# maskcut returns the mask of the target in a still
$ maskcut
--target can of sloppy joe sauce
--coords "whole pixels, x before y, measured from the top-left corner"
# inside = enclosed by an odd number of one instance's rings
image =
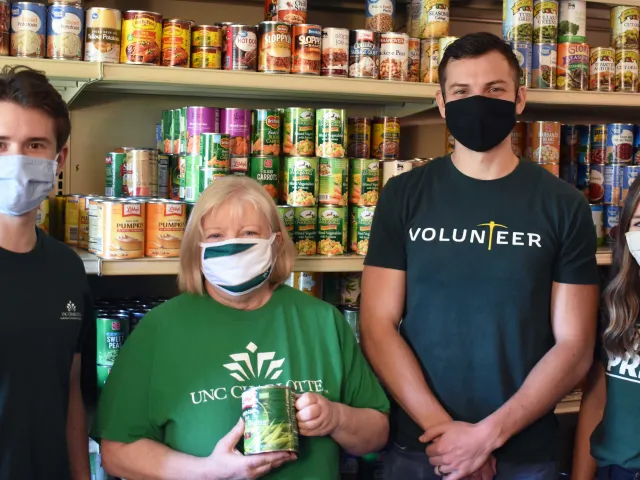
[[[86,15],[86,23],[85,52],[84,57],[85,61],[93,62],[112,63],[119,63],[120,57],[121,34],[122,16],[120,10],[98,7],[88,8]]]
[[[257,29],[255,26],[234,24],[227,27],[224,44],[224,70],[256,70],[257,60],[257,50],[258,44]]]
[[[10,38],[11,42],[11,46],[10,50],[11,56],[34,58],[44,58],[46,49],[47,18],[47,11],[45,5],[39,3],[29,2],[14,2],[11,7],[11,34]]]
[[[292,26],[292,33],[293,37],[292,46],[292,64],[291,73],[296,74],[320,75],[321,71],[321,55],[322,29],[319,25],[305,24],[298,24]]]
[[[81,5],[75,5],[60,3],[56,3],[48,6],[47,51],[47,58],[67,60],[82,60],[84,35],[84,10]]]
[[[381,34],[380,59],[380,80],[389,80],[406,81],[408,76],[408,67],[409,39],[408,34],[389,32]]]
[[[122,30],[122,41],[120,59],[121,63],[131,64],[152,65],[160,65],[161,60],[162,28],[162,15],[154,12],[134,10],[130,10],[123,13]]]
[[[8,0],[0,0],[0,55],[8,56],[10,52],[10,30],[11,8]]]
[[[291,72],[291,52],[292,48],[291,27],[289,24],[282,22],[260,22],[258,29],[259,44],[258,51],[258,71],[266,73],[285,74]]]
[[[162,50],[162,66],[189,68],[190,64],[191,44],[191,30],[194,22],[189,20],[175,19],[168,19],[163,21]]]
[[[322,59],[321,72],[323,76],[336,77],[347,77],[348,73],[349,57],[349,43],[350,37],[349,30],[340,28],[324,28],[322,31]]]
[[[368,78],[377,79],[379,76],[380,50],[380,34],[369,30],[351,30],[349,37],[349,77],[354,78]]]

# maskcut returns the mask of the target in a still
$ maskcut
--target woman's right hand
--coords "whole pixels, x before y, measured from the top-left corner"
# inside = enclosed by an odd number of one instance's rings
[[[205,471],[207,480],[253,480],[263,476],[287,462],[296,460],[297,456],[293,453],[285,452],[268,453],[248,456],[244,456],[235,447],[244,436],[244,422],[241,418],[231,431],[218,442],[211,456],[206,459]]]

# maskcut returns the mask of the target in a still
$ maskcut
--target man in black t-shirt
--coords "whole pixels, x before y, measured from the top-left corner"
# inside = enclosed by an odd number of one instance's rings
[[[5,69],[0,74],[0,310],[0,336],[2,343],[0,350],[0,480],[73,479],[89,480],[88,438],[80,384],[81,375],[80,354],[92,317],[92,304],[83,263],[72,250],[36,228],[36,209],[51,190],[68,153],[67,142],[71,129],[68,108],[61,97],[42,74],[26,68]]]
[[[462,37],[447,48],[439,67],[441,89],[437,95],[438,107],[457,143],[454,153],[390,180],[383,190],[376,211],[364,270],[361,312],[362,343],[372,366],[397,402],[391,420],[393,448],[385,462],[387,479],[429,479],[446,474],[448,480],[463,478],[557,480],[555,404],[583,378],[592,362],[598,298],[595,234],[590,209],[583,195],[539,166],[512,154],[510,133],[525,106],[526,90],[519,86],[520,68],[511,48],[495,35],[480,33]]]

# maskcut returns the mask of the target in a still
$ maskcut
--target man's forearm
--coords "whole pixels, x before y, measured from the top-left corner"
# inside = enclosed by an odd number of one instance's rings
[[[336,403],[334,404],[339,414],[340,421],[338,426],[331,436],[347,453],[356,456],[360,456],[381,450],[385,445],[388,439],[389,427],[388,416],[376,410],[363,408],[355,408],[342,404]]]
[[[451,421],[451,417],[440,404],[428,386],[419,364],[412,351],[400,334],[393,328],[378,328],[363,337],[363,346],[367,357],[378,376],[404,411],[408,413],[417,424],[424,430],[435,425]],[[378,354],[384,351],[384,355]]]
[[[584,347],[583,341],[565,341],[555,345],[540,361],[531,372],[518,392],[499,409],[481,422],[490,428],[493,433],[494,449],[501,447],[510,438],[552,410],[563,397],[586,375],[592,360],[592,350]]]
[[[85,411],[79,386],[75,385],[70,391],[66,436],[68,448],[71,477],[74,480],[89,480],[91,476],[88,453],[89,448],[88,441],[88,433],[86,423]]]

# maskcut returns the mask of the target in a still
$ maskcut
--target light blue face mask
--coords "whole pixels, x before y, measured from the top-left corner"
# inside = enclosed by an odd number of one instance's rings
[[[0,157],[0,213],[13,216],[21,216],[35,209],[47,196],[54,185],[57,168],[57,157],[53,160],[43,159],[21,155],[5,155]]]

